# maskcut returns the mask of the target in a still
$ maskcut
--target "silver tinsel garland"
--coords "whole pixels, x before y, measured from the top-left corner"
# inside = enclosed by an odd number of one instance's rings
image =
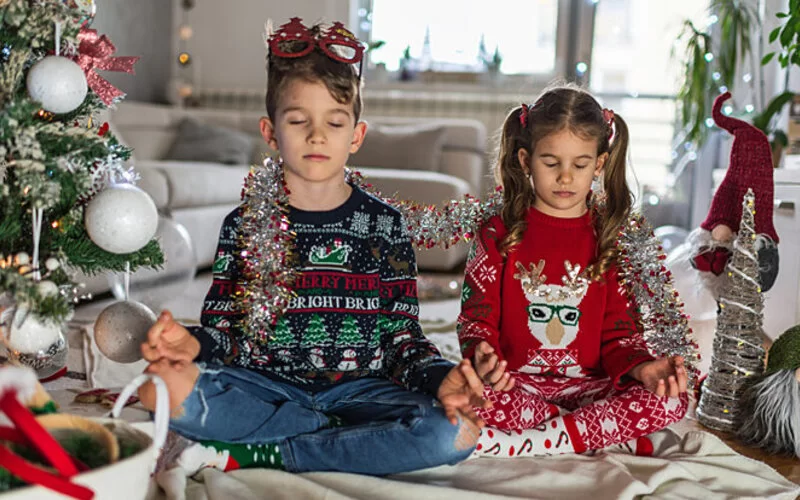
[[[289,230],[288,211],[288,190],[284,181],[282,165],[267,157],[262,167],[252,167],[246,180],[243,195],[243,211],[240,238],[246,283],[244,289],[237,293],[237,301],[241,311],[248,311],[243,330],[256,341],[265,342],[271,337],[274,324],[284,311],[292,297],[289,287],[294,277],[292,245],[294,234]],[[502,201],[502,193],[498,190],[486,203],[467,194],[462,200],[451,200],[442,207],[424,206],[408,201],[384,197],[355,170],[345,169],[345,180],[387,202],[402,213],[413,244],[418,248],[448,247],[462,240],[468,241],[475,235],[483,221],[499,211]]]
[[[288,209],[288,191],[283,176],[282,165],[267,158],[262,166],[252,167],[243,191],[243,217],[239,239],[244,266],[245,287],[236,293],[239,311],[247,311],[242,329],[254,342],[267,342],[272,335],[274,325],[292,298],[290,286],[294,276],[293,233],[289,230]],[[663,265],[665,257],[660,244],[649,225],[640,214],[632,214],[627,225],[621,229],[619,239],[621,280],[642,312],[640,319],[648,346],[655,355],[683,355],[691,377],[696,378],[699,355],[669,271]],[[403,214],[413,244],[418,248],[448,247],[462,240],[471,240],[486,220],[499,212],[502,206],[502,191],[498,188],[486,202],[470,196],[447,202],[443,207],[423,206],[410,201],[387,198],[372,187],[357,170],[345,169],[346,181],[380,198],[397,208]]]
[[[646,343],[651,354],[658,357],[679,355],[683,357],[691,383],[696,383],[699,375],[697,364],[700,358],[698,348],[678,293],[674,287],[671,273],[664,264],[666,257],[661,244],[650,225],[641,214],[631,214],[625,227],[621,228],[617,242],[619,253],[619,273],[621,282],[635,303]]]
[[[743,202],[742,217],[732,256],[727,265],[727,278],[720,294],[716,333],[713,342],[712,358],[708,376],[703,384],[699,403],[696,411],[699,421],[707,427],[728,431],[734,431],[740,415],[741,399],[748,382],[764,371],[765,350],[762,345],[763,297],[758,280],[759,266],[755,245],[756,235],[754,225],[755,201],[752,189],[748,189]]]

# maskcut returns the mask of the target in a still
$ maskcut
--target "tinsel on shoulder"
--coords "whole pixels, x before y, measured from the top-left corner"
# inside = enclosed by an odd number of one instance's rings
[[[287,215],[289,193],[284,180],[282,166],[268,158],[262,166],[254,166],[247,177],[243,193],[242,223],[239,238],[244,265],[245,284],[243,289],[237,292],[239,310],[247,312],[242,329],[255,342],[268,342],[273,326],[292,298],[290,287],[294,274],[293,236]],[[641,323],[648,346],[655,355],[682,355],[691,377],[697,379],[698,350],[677,292],[674,288],[670,271],[664,265],[665,256],[659,241],[642,215],[632,213],[627,224],[620,230],[619,244],[621,281],[639,308]],[[468,195],[459,200],[452,200],[439,207],[386,197],[372,187],[360,173],[346,168],[346,180],[397,208],[404,216],[412,242],[417,248],[448,247],[460,241],[471,240],[486,220],[499,212],[502,206],[502,190],[497,189],[486,202]]]
[[[242,221],[239,239],[244,265],[245,287],[236,293],[239,310],[247,312],[242,329],[255,341],[266,342],[271,335],[272,327],[288,305],[292,297],[290,286],[295,275],[292,248],[294,235],[289,229],[289,221],[287,217],[289,192],[284,181],[282,165],[268,157],[262,166],[252,166],[243,190]],[[385,197],[358,172],[348,168],[345,172],[346,181],[379,198],[398,209],[402,213],[414,245],[418,248],[449,247],[459,242],[471,240],[484,221],[497,212],[502,204],[502,194],[499,190],[485,202],[469,195],[459,200],[451,200],[439,208],[431,205],[424,206],[411,201]]]
[[[619,255],[619,269],[620,281],[637,307],[637,311],[647,345],[652,354],[656,356],[669,356],[678,355],[683,356],[691,382],[697,383],[699,376],[697,365],[700,359],[699,351],[678,293],[674,287],[672,273],[665,265],[666,256],[660,241],[654,234],[652,227],[640,213],[632,213],[629,217],[626,225],[620,228],[617,244]]]
[[[83,54],[79,38],[86,21],[85,12],[59,0],[9,0],[0,3],[0,290],[11,303],[28,307],[38,316],[60,322],[67,316],[81,294],[79,284],[72,281],[69,270],[76,269],[92,274],[105,270],[124,271],[128,262],[133,269],[143,265],[157,266],[163,263],[163,256],[155,240],[134,254],[118,255],[104,251],[90,241],[83,223],[83,210],[86,203],[111,182],[123,179],[134,180],[135,174],[123,163],[131,157],[131,150],[121,145],[100,116],[110,106],[90,89],[83,102],[74,110],[59,114],[51,113],[30,97],[26,83],[26,75],[34,64],[53,54],[57,39],[61,56],[77,61]],[[55,263],[47,269],[32,270],[28,257],[36,252],[31,250],[35,224],[34,213],[40,213],[41,239],[39,243],[38,261]],[[35,272],[36,277],[49,280],[59,288],[56,295],[42,294],[29,277]],[[56,37],[56,25],[60,26],[60,37]]]

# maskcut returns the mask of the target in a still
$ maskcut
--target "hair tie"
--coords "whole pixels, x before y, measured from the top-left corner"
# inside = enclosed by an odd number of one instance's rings
[[[613,110],[607,108],[603,108],[602,112],[603,114],[603,118],[609,128],[609,132],[608,137],[609,144],[611,143],[614,136],[614,119],[615,115]]]
[[[522,102],[519,117],[520,123],[523,128],[527,128],[528,115],[529,111],[529,107],[527,104],[523,103]]]

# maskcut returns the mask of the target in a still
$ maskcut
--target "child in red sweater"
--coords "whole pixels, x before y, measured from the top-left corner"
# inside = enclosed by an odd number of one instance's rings
[[[594,450],[617,444],[631,444],[639,454],[647,454],[650,443],[645,436],[683,418],[687,408],[687,373],[680,356],[656,359],[649,354],[635,318],[635,310],[618,281],[616,238],[630,211],[632,196],[626,184],[627,127],[621,116],[601,107],[591,95],[575,87],[560,87],[545,92],[535,103],[512,109],[503,126],[496,171],[497,180],[504,187],[502,212],[485,223],[468,257],[458,330],[463,356],[471,360],[486,385],[484,397],[494,402],[491,409],[477,411],[486,423],[475,454],[490,457],[534,456]],[[592,191],[593,181],[603,188]]]

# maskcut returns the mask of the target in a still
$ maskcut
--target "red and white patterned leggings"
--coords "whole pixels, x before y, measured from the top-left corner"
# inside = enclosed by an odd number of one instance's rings
[[[506,431],[534,429],[549,421],[554,429],[559,419],[558,427],[565,429],[576,452],[599,449],[634,439],[658,431],[683,418],[688,408],[688,396],[684,393],[679,398],[658,397],[638,383],[623,390],[616,390],[608,377],[594,377],[576,378],[543,376],[512,372],[512,376],[516,378],[515,388],[507,392],[495,392],[489,386],[485,387],[483,396],[494,404],[490,410],[477,409],[478,414],[486,423],[488,427]]]

